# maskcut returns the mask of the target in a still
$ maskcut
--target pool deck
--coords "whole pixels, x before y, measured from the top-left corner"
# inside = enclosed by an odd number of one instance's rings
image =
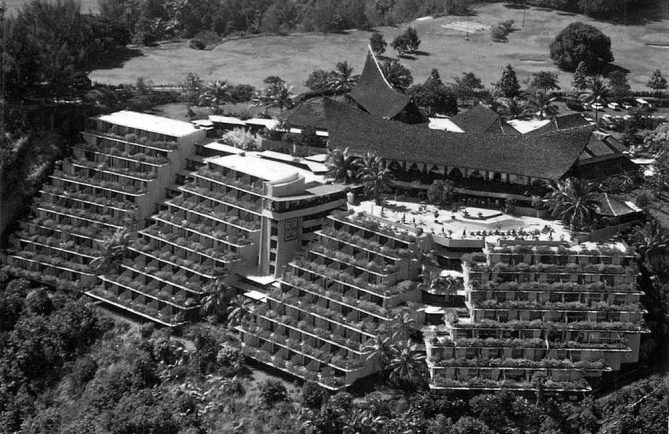
[[[504,213],[500,211],[473,207],[462,207],[454,212],[450,209],[441,208],[427,203],[406,202],[387,200],[383,206],[378,206],[372,201],[364,201],[356,205],[349,205],[350,209],[385,219],[398,224],[424,230],[423,232],[438,235],[442,237],[461,240],[479,240],[485,237],[486,241],[494,242],[498,239],[515,239],[551,241],[563,240],[568,241],[572,240],[572,234],[560,221],[524,216],[517,216]]]

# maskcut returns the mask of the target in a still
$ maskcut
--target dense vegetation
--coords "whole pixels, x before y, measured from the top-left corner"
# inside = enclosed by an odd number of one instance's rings
[[[300,390],[278,379],[256,380],[251,377],[247,363],[236,348],[237,342],[207,326],[194,326],[184,331],[181,337],[148,325],[138,327],[105,318],[98,310],[73,296],[30,286],[26,280],[10,280],[2,274],[0,283],[0,431],[32,433],[191,433],[218,432],[255,433],[515,433],[629,433],[662,432],[669,409],[666,377],[654,376],[631,385],[604,399],[569,403],[541,395],[521,396],[505,391],[471,397],[446,396],[426,391],[421,387],[412,388],[388,375],[377,377],[372,393],[351,395],[347,393],[330,394],[313,384],[305,384]]]
[[[334,32],[352,28],[366,29],[384,25],[395,25],[424,15],[457,14],[470,13],[470,3],[459,0],[162,0],[100,0],[100,16],[105,21],[127,30],[133,42],[141,44],[151,44],[155,41],[174,37],[195,38],[194,47],[203,49],[223,36],[265,32],[270,33],[285,33],[295,31],[311,31]],[[527,4],[585,13],[592,16],[617,18],[641,3],[639,0],[517,0],[510,3]]]

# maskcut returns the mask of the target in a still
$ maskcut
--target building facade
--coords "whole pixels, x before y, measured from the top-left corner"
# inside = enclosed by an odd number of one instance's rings
[[[638,362],[641,334],[647,331],[643,323],[644,311],[639,301],[641,294],[636,285],[637,272],[633,254],[623,245],[568,245],[558,242],[523,242],[513,240],[487,245],[483,257],[471,256],[463,265],[467,316],[448,313],[444,326],[435,326],[424,329],[431,388],[450,391],[463,390],[543,390],[557,392],[585,392],[591,389],[589,380],[600,378],[604,372],[619,370],[623,363]]]

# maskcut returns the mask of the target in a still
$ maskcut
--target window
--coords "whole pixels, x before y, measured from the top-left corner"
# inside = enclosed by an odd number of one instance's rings
[[[271,274],[275,274],[276,267],[274,265],[270,265],[269,269],[269,273]]]
[[[278,244],[277,240],[271,240],[270,243],[270,249],[276,249]]]
[[[278,226],[275,224],[273,224],[271,228],[271,235],[274,236],[278,236]]]
[[[271,252],[269,257],[271,262],[275,262],[276,260],[276,256],[277,256],[275,252]]]

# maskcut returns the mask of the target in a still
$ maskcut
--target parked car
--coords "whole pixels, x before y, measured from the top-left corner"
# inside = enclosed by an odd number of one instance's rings
[[[619,104],[615,102],[610,102],[612,103],[608,103],[607,106],[609,109],[616,110],[620,110],[620,106]]]
[[[623,108],[627,110],[632,109],[634,107],[633,104],[632,104],[628,102],[624,102],[622,105]]]
[[[636,98],[635,102],[636,101],[640,106],[647,108],[652,108],[652,106],[649,102],[642,98]]]
[[[605,108],[603,104],[599,103],[594,103],[592,104],[591,105],[592,109],[596,110],[597,111],[601,111]]]

